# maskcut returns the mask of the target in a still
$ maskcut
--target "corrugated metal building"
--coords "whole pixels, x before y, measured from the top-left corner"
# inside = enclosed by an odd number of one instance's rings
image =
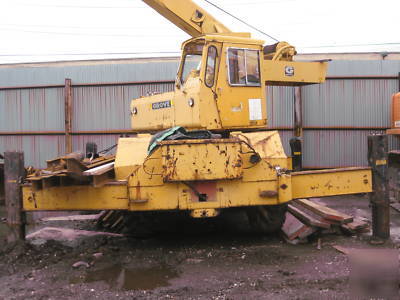
[[[9,150],[24,150],[26,164],[44,168],[46,160],[64,154],[69,146],[74,150],[83,150],[87,141],[96,142],[101,150],[116,143],[119,136],[130,132],[129,105],[131,99],[154,92],[172,91],[179,58],[163,58],[161,59],[145,59],[13,65],[0,66],[0,153]],[[389,127],[389,111],[391,95],[399,90],[400,60],[383,60],[351,61],[341,60],[329,62],[328,78],[325,84],[302,87],[304,148],[304,167],[309,168],[367,165],[367,145],[366,138],[370,133],[382,132]],[[267,100],[269,128],[279,130],[286,150],[289,151],[289,139],[293,136],[294,116],[294,87],[267,87]],[[65,128],[65,105],[66,77],[72,80],[72,97],[71,128]]]

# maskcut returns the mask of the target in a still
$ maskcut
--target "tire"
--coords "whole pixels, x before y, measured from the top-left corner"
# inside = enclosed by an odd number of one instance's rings
[[[274,233],[280,230],[282,226],[285,221],[285,215],[287,208],[287,204],[281,204],[283,205],[256,206],[247,208],[247,215],[249,222],[250,226],[255,233],[265,234],[269,234]]]
[[[154,227],[149,216],[139,213],[126,212],[124,216],[124,220],[125,226],[123,230],[123,233],[129,236],[137,238],[149,238],[155,235]]]

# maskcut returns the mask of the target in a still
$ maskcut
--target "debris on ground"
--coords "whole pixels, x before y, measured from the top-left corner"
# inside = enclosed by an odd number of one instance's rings
[[[99,187],[113,180],[114,178],[114,167],[115,155],[108,155],[92,157],[86,157],[80,152],[74,152],[67,155],[51,160],[47,160],[47,168],[42,170],[34,170],[28,173],[26,180],[32,184],[33,191],[54,186],[60,186],[82,184],[90,184],[96,187]]]
[[[352,249],[348,248],[338,245],[334,245],[332,247],[334,248],[338,251],[344,254],[349,255],[351,253]]]
[[[297,199],[290,202],[288,206],[288,211],[286,214],[286,220],[282,227],[283,235],[287,242],[294,244],[307,242],[309,237],[317,233],[339,233],[352,234],[365,233],[370,231],[368,220],[360,217],[354,217],[350,215],[340,212],[320,203],[311,200],[303,199]]]
[[[77,268],[84,266],[85,268],[89,268],[90,267],[89,263],[88,263],[84,261],[79,261],[75,263],[71,266],[76,269]]]
[[[46,240],[53,240],[64,244],[71,247],[76,245],[81,240],[90,237],[106,236],[121,237],[124,235],[120,234],[106,232],[102,232],[83,230],[65,228],[55,227],[45,227],[37,231],[27,235],[26,238],[28,240],[32,243],[38,245],[45,243]]]

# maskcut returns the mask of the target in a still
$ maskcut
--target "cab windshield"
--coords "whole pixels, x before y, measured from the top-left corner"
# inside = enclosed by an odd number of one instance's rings
[[[200,74],[202,55],[202,53],[204,44],[192,43],[187,45],[186,45],[184,49],[184,55],[182,63],[182,69],[180,79],[181,83],[185,83],[190,75],[191,73],[193,77],[201,75]]]

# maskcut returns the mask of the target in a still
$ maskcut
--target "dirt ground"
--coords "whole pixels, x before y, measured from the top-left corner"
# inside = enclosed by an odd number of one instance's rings
[[[338,245],[349,248],[397,248],[398,238],[396,229],[392,240],[381,246],[372,246],[368,243],[369,235],[347,236],[339,234],[321,234],[313,238],[309,243],[293,245],[287,243],[279,236],[265,236],[255,235],[248,232],[236,232],[227,227],[217,231],[175,232],[145,239],[138,239],[119,236],[86,235],[84,231],[80,236],[70,236],[57,227],[76,229],[93,229],[93,221],[69,221],[67,222],[43,222],[29,231],[35,231],[43,226],[47,228],[26,242],[9,245],[2,243],[0,250],[0,299],[269,299],[351,299],[349,284],[349,261],[347,256],[331,246]],[[324,200],[329,206],[351,214],[369,218],[368,197],[334,197]],[[393,213],[392,220],[393,229],[398,227],[400,217],[397,213]],[[320,251],[317,247],[318,238],[322,241]]]

